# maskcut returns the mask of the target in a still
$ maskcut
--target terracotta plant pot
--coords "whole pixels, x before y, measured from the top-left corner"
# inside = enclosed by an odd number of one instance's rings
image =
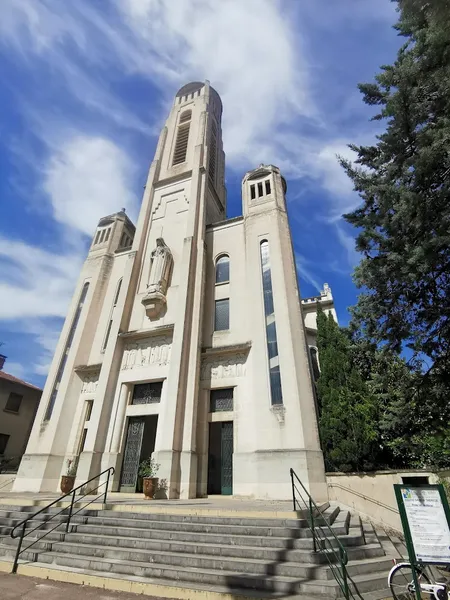
[[[73,476],[68,476],[66,475],[61,477],[60,487],[61,491],[63,494],[67,494],[73,490],[75,481],[75,477]]]
[[[145,477],[143,479],[143,485],[144,497],[147,499],[153,499],[156,491],[158,487],[159,478]]]

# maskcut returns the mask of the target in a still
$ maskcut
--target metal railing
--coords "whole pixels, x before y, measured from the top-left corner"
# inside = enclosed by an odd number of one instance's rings
[[[308,526],[312,534],[314,552],[324,554],[334,578],[338,584],[341,591],[346,600],[355,599],[352,587],[358,598],[362,598],[350,576],[347,569],[348,557],[347,552],[315,502],[293,469],[291,467],[290,472],[292,487],[292,494],[294,511],[302,510],[307,510],[307,520]],[[348,585],[350,580],[353,586]],[[304,509],[301,504],[303,502]]]
[[[96,475],[89,480],[81,484],[68,493],[60,497],[40,510],[34,513],[16,525],[15,525],[10,534],[13,539],[19,538],[12,571],[13,574],[17,573],[18,563],[20,555],[62,525],[65,525],[65,533],[69,533],[70,524],[72,517],[103,496],[103,504],[106,503],[110,477],[116,471],[112,466],[110,468]],[[60,511],[51,515],[50,518],[41,522],[35,527],[27,531],[27,525],[31,521],[38,515],[46,511],[53,506],[71,495],[71,500],[70,505],[66,506]],[[67,521],[59,521],[57,525],[46,532],[24,548],[22,548],[23,540],[56,517],[64,513],[68,509],[68,517]],[[106,473],[108,477],[97,486],[87,492],[80,495],[75,502],[76,492]],[[101,492],[98,496],[74,512],[74,505],[93,493],[106,484],[105,490]]]
[[[332,482],[326,484],[331,488],[337,488],[347,492],[364,500],[370,502],[387,510],[389,510],[399,515],[399,510],[396,508],[386,504],[378,500],[369,497],[362,493],[345,486]],[[363,510],[360,511],[363,512]]]

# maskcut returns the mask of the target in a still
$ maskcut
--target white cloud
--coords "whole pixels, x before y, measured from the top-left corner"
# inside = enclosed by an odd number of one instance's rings
[[[116,72],[118,62],[124,72],[135,72],[137,63],[145,61],[140,48],[134,43],[125,43],[124,27],[109,25],[103,11],[93,9],[90,2],[82,0],[76,3],[62,2],[58,0],[2,0],[0,24],[0,42],[16,52],[17,56],[34,68],[37,60],[45,61],[51,68],[52,77],[48,84],[65,84],[73,97],[92,110],[112,120],[119,126],[138,130],[149,135],[151,131],[148,124],[141,121],[134,110],[128,107],[110,87],[108,78],[101,72],[101,68]]]
[[[51,200],[54,219],[91,236],[100,217],[119,211],[122,207],[135,209],[136,199],[130,190],[134,177],[134,169],[127,155],[111,141],[104,138],[76,135],[66,141],[52,154],[45,172],[44,189]]]
[[[12,361],[6,361],[5,365],[3,370],[8,373],[20,379],[25,380],[26,375],[27,371],[21,363]]]
[[[356,266],[361,260],[361,255],[356,251],[355,244],[355,238],[346,231],[344,225],[337,222],[335,225],[338,238],[341,244],[346,252],[348,261],[348,265],[352,268]]]
[[[297,269],[300,278],[314,286],[318,292],[323,288],[316,278],[312,271],[309,261],[303,256],[300,253],[296,252],[295,257]]]
[[[83,260],[78,251],[70,254],[54,253],[22,242],[0,237],[0,255],[2,262],[8,269],[0,271],[0,319],[4,320],[24,318],[59,316],[65,316],[68,303],[76,283]],[[17,277],[11,277],[12,269],[16,269]]]
[[[301,32],[295,30],[288,10],[282,11],[278,2],[271,0],[233,0],[226,2],[211,0],[179,0],[175,2],[160,2],[156,0],[122,0],[118,5],[135,35],[158,59],[152,64],[157,66],[154,75],[183,83],[192,79],[209,79],[220,94],[224,103],[224,140],[228,159],[234,164],[241,160],[251,160],[258,145],[266,142],[277,127],[297,116],[314,116],[315,110],[308,92],[309,86],[308,66],[301,48]]]
[[[109,120],[111,125],[149,134],[163,118],[155,98],[149,99],[149,123],[138,117],[133,96],[121,97],[121,83],[137,75],[139,82],[159,86],[168,104],[177,86],[189,81],[209,79],[224,101],[224,139],[228,162],[242,173],[248,167],[264,162],[276,163],[288,177],[310,179],[328,193],[326,203],[330,221],[337,219],[358,201],[351,191],[351,183],[337,162],[336,154],[348,156],[347,142],[329,132],[314,103],[313,90],[317,71],[306,48],[308,32],[301,17],[302,11],[311,10],[326,21],[349,19],[371,21],[392,18],[389,0],[342,0],[327,11],[328,2],[299,3],[277,0],[113,0],[99,4],[86,0],[71,2],[58,0],[1,0],[0,43],[8,48],[8,55],[33,71],[44,62],[53,76],[51,83],[65,86],[72,97],[93,113]],[[38,108],[41,123],[35,132],[51,154],[40,174],[42,190],[46,193],[52,218],[60,225],[58,232],[71,240],[64,255],[15,240],[0,239],[0,255],[3,261],[0,277],[0,319],[63,317],[86,251],[82,236],[91,234],[99,217],[125,207],[134,209],[136,202],[131,191],[134,167],[124,150],[102,134],[69,130],[67,122],[58,123],[54,132],[48,128],[49,110]],[[56,334],[34,333],[45,354],[35,365],[42,373]],[[300,275],[319,290],[320,286],[303,257],[297,257]],[[344,248],[348,247],[346,238],[338,233]],[[36,105],[21,99],[25,108]]]

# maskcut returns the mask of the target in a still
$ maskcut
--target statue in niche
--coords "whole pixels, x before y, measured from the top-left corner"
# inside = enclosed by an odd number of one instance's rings
[[[151,254],[151,264],[149,280],[146,293],[142,301],[145,308],[147,316],[151,319],[157,319],[167,302],[166,296],[169,278],[173,262],[173,257],[169,247],[165,243],[162,237],[156,240],[156,247]]]

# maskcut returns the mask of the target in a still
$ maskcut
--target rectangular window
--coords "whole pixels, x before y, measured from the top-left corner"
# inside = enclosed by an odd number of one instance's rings
[[[106,231],[105,243],[106,242],[108,241],[110,236],[111,228],[108,228]]]
[[[0,434],[0,455],[5,454],[3,453],[7,450],[6,449],[8,442],[10,436],[6,434]]]
[[[153,383],[135,384],[133,391],[133,395],[131,404],[134,405],[155,403],[159,403],[161,401],[162,387],[162,382],[151,382]]]
[[[265,183],[265,190],[267,195],[271,194],[271,189],[270,180],[266,180]]]
[[[90,420],[92,412],[93,404],[93,400],[90,400],[86,401],[86,411],[85,422],[91,421]]]
[[[218,331],[229,330],[229,299],[223,299],[215,301],[215,315],[214,330]]]
[[[104,236],[105,237],[106,230],[105,229],[101,231],[100,242],[101,244],[104,240]]]
[[[79,450],[79,454],[83,452],[84,450],[86,439],[88,430],[86,427],[83,431],[80,442]]]
[[[262,182],[260,182],[256,185],[258,185],[258,197],[262,197],[263,195],[263,187]]]
[[[255,186],[254,184],[250,186],[251,198],[253,201],[256,197],[256,193]]]
[[[95,238],[94,245],[98,243],[99,242],[99,238],[101,233],[100,231],[97,231]]]
[[[22,404],[23,395],[12,392],[11,392],[6,403],[4,410],[9,412],[18,413],[20,408],[21,402]]]
[[[110,319],[108,326],[104,342],[102,349],[103,353],[105,351],[108,343],[109,338],[112,325],[113,321],[111,320]]]
[[[233,411],[233,388],[225,388],[227,389],[210,390],[210,412],[214,412]]]

